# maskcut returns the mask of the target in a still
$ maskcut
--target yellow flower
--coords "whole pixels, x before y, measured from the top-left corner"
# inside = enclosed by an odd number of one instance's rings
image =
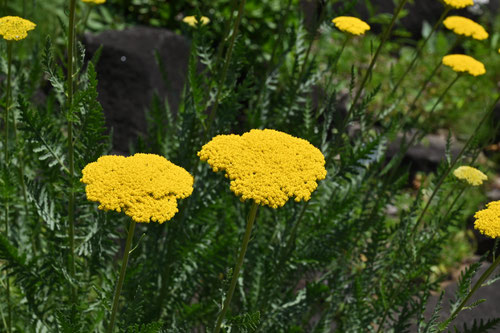
[[[474,1],[472,0],[443,0],[443,2],[448,6],[457,9],[459,9],[474,5]]]
[[[443,23],[447,29],[451,30],[456,34],[474,38],[474,39],[481,40],[487,39],[489,35],[483,27],[479,24],[467,18],[460,16],[448,16],[443,22]]]
[[[83,2],[88,3],[92,3],[97,5],[102,4],[103,4],[107,1],[105,0],[82,0]]]
[[[474,228],[478,230],[483,234],[488,236],[492,238],[496,238],[500,236],[500,201],[493,201],[486,205],[487,209],[481,210],[474,215],[475,219]]]
[[[110,155],[102,156],[95,162],[89,163],[82,171],[83,177],[79,180],[86,184],[86,193],[88,200],[100,203],[99,209],[108,210],[123,211],[136,222],[146,222],[155,221],[161,223],[171,219],[177,212],[177,199],[189,197],[193,190],[193,177],[184,169],[176,165],[159,155],[139,153],[129,157]]]
[[[467,72],[471,75],[476,76],[485,74],[486,71],[484,65],[479,61],[469,56],[461,54],[454,54],[448,55],[443,57],[442,62],[443,64],[452,68],[456,72]]]
[[[333,19],[332,21],[339,30],[355,35],[360,35],[364,34],[368,30],[370,30],[370,26],[365,22],[355,17],[347,16],[340,16]]]
[[[258,204],[276,208],[283,206],[291,196],[295,196],[295,201],[309,200],[312,192],[317,188],[317,180],[325,179],[326,173],[324,156],[319,150],[307,141],[276,130],[266,129],[262,130],[254,129],[242,135],[219,135],[203,146],[198,155],[202,161],[206,161],[212,168],[214,172],[225,171],[226,177],[231,180],[230,189],[244,201],[251,198]]]
[[[182,21],[187,24],[195,28],[198,22],[195,16],[185,16]],[[200,19],[202,25],[205,25],[209,23],[210,21],[210,19],[208,17],[202,16]]]
[[[15,41],[21,40],[27,37],[27,32],[34,29],[37,25],[32,22],[17,16],[5,16],[0,19],[0,35],[6,40],[17,40]]]
[[[486,175],[479,170],[475,168],[467,166],[461,166],[459,167],[453,171],[454,176],[458,178],[459,179],[464,180],[471,185],[474,186],[482,185],[483,181],[487,180],[488,179]]]

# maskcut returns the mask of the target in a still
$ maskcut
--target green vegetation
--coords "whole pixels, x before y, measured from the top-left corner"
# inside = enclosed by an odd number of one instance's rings
[[[399,22],[408,13],[406,0],[396,1],[394,14],[375,14],[367,23],[380,23],[381,32],[355,36],[336,28],[330,20],[340,15],[354,15],[354,1],[336,1],[316,9],[315,18],[306,25],[298,0],[249,0],[179,1],[119,0],[93,6],[78,0],[24,1],[0,1],[1,14],[21,16],[38,24],[24,40],[12,41],[0,40],[0,71],[5,78],[1,84],[0,200],[0,332],[106,332],[124,332],[215,332],[218,318],[222,332],[406,332],[413,323],[423,332],[443,332],[462,309],[475,305],[467,301],[478,286],[471,282],[481,263],[475,263],[463,272],[449,318],[440,323],[437,308],[432,319],[422,315],[432,291],[440,291],[440,282],[474,250],[464,223],[487,202],[483,187],[473,187],[455,177],[452,172],[460,165],[473,165],[492,177],[498,157],[485,158],[481,151],[492,142],[497,124],[490,120],[498,97],[500,19],[484,15],[481,22],[490,34],[486,41],[460,38],[438,24],[436,31],[426,23],[422,41],[411,41]],[[155,98],[148,113],[148,134],[133,148],[136,152],[157,154],[190,172],[194,179],[193,194],[179,201],[179,211],[167,223],[134,223],[126,214],[98,209],[98,204],[87,200],[85,184],[80,181],[84,167],[113,150],[97,92],[99,53],[87,63],[79,39],[84,31],[99,32],[137,24],[167,28],[190,39],[191,47],[186,84],[178,110],[170,110],[167,104]],[[304,139],[320,150],[325,157],[326,179],[320,179],[308,202],[289,200],[282,208],[258,207],[251,198],[243,202],[230,189],[230,181],[213,170],[196,155],[208,141],[220,134],[240,134],[267,127]],[[407,149],[429,134],[444,130],[449,133],[446,154],[435,171],[410,179],[410,167],[403,159]],[[461,52],[483,62],[487,73],[476,77],[441,65],[426,87],[422,85],[455,42]],[[495,328],[500,319],[475,322],[461,332],[478,332]],[[183,16],[209,17],[210,23],[191,26],[182,22]],[[406,136],[395,156],[387,155],[388,145],[400,136]],[[458,156],[451,154],[452,137],[463,144]],[[393,89],[408,67],[412,67],[397,89]],[[47,94],[41,103],[36,94],[42,90]],[[120,273],[121,264],[128,260],[128,268]]]

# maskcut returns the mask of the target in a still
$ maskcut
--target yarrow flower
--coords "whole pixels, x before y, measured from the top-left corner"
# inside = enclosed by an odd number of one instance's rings
[[[488,179],[486,175],[479,170],[475,168],[467,166],[461,166],[459,167],[453,171],[454,176],[461,180],[465,180],[468,183],[473,186],[478,186],[483,184],[483,181],[485,181]]]
[[[312,192],[317,188],[317,180],[325,179],[326,173],[324,156],[319,150],[307,141],[276,130],[266,129],[262,130],[254,129],[242,135],[219,135],[203,146],[198,155],[202,161],[206,161],[212,168],[214,172],[225,171],[225,176],[231,180],[230,189],[244,201],[252,198],[257,204],[277,208],[283,206],[293,195],[297,202],[301,200],[309,200]]]
[[[500,201],[493,201],[486,205],[487,208],[479,211],[475,213],[474,218],[476,219],[474,224],[474,228],[478,230],[483,234],[492,238],[496,238],[500,236]]]
[[[333,19],[332,21],[339,30],[349,33],[353,35],[360,35],[364,34],[368,30],[370,30],[370,26],[365,22],[355,17],[347,16],[340,16]]]
[[[14,40],[16,41],[21,40],[27,37],[27,32],[33,30],[36,26],[36,24],[28,20],[15,16],[5,16],[0,18],[0,35],[6,40]]]
[[[487,39],[489,35],[483,27],[479,24],[465,17],[459,16],[448,16],[443,22],[444,26],[448,29],[459,35],[468,36],[466,37],[471,37],[477,40],[482,40]]]
[[[474,5],[474,1],[472,0],[443,0],[444,4],[455,9],[459,9]]]
[[[482,75],[486,73],[486,71],[483,63],[469,56],[461,54],[453,54],[451,55],[447,55],[443,57],[442,62],[445,65],[451,68],[456,72],[466,72],[474,76]]]
[[[98,208],[104,210],[114,210],[118,212],[123,211],[136,222],[148,222],[152,221],[162,223],[172,218],[177,212],[177,199],[187,198],[193,192],[193,177],[184,169],[176,165],[159,155],[139,153],[129,157],[113,155],[102,156],[96,162],[88,163],[82,171],[83,177],[79,180],[86,184],[86,193],[88,200],[101,203]]]
[[[198,22],[196,18],[196,16],[185,16],[182,21],[187,24],[195,28]],[[209,23],[210,21],[210,19],[208,17],[202,16],[200,19],[202,25],[205,25]]]
[[[107,1],[105,0],[82,0],[82,2],[88,3],[92,3],[97,5],[102,4],[103,4]]]

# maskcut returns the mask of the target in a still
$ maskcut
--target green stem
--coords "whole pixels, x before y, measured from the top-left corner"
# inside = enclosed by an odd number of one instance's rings
[[[391,21],[388,27],[384,33],[382,37],[381,41],[376,51],[362,80],[360,87],[359,87],[351,105],[344,120],[342,128],[345,128],[349,119],[352,114],[359,99],[366,83],[367,83],[368,79],[371,75],[372,70],[374,66],[382,48],[389,36],[402,8],[403,8],[407,1],[408,0],[402,0],[394,13]]]
[[[68,232],[70,253],[69,254],[69,267],[72,278],[75,278],[76,273],[75,262],[75,254],[74,235],[75,225],[74,208],[75,204],[74,181],[74,157],[73,134],[73,121],[72,117],[73,101],[73,65],[75,38],[75,22],[76,0],[70,0],[68,43],[67,51],[68,55],[67,64],[67,113],[68,111],[67,118],[68,123],[67,134],[69,179],[69,192],[68,214],[69,228]],[[76,294],[77,294],[75,285],[72,285],[71,290],[73,304],[76,304]]]
[[[412,234],[414,233],[422,220],[425,214],[430,206],[433,199],[437,193],[440,187],[443,183],[445,179],[468,148],[484,123],[491,115],[494,110],[496,105],[500,100],[500,93],[495,101],[491,105],[487,112],[485,112],[482,118],[472,133],[473,133],[458,154],[439,179],[437,184],[434,189],[426,205],[419,216],[412,230]]]
[[[310,201],[309,199],[308,201],[306,201],[301,210],[299,216],[297,220],[293,226],[289,237],[285,247],[283,250],[283,257],[281,265],[288,256],[293,250],[293,246],[295,245],[296,236],[298,228],[299,225],[302,219]]]
[[[455,319],[458,314],[467,303],[471,297],[482,285],[496,268],[500,263],[500,256],[498,256],[492,264],[488,268],[480,277],[479,279],[474,285],[466,297],[449,317],[449,318],[440,324],[438,328],[439,332],[445,330],[451,321]]]
[[[233,27],[233,31],[226,55],[221,75],[219,79],[215,101],[210,113],[207,127],[205,133],[205,137],[208,137],[219,106],[221,92],[224,85],[226,79],[227,73],[231,59],[236,37],[238,35],[239,27],[243,16],[246,0],[241,0],[240,5],[238,11],[238,15],[236,19],[235,23]]]
[[[450,10],[450,7],[445,7],[445,9],[442,14],[438,21],[436,22],[431,31],[425,39],[416,50],[414,54],[414,56],[410,64],[407,68],[406,70],[397,82],[391,91],[388,97],[392,97],[399,87],[404,80],[407,75],[411,70],[415,64],[425,46],[430,38],[434,33],[440,25]]]
[[[4,124],[5,130],[4,155],[5,161],[5,167],[8,171],[8,166],[10,165],[9,156],[8,146],[9,142],[9,115],[11,100],[11,78],[12,56],[12,42],[8,41],[7,44],[7,52],[8,64],[7,81]],[[7,275],[6,282],[7,304],[8,311],[7,318],[7,325],[8,333],[12,333],[12,308],[10,290],[10,282],[9,277],[6,271]],[[7,240],[9,237],[9,199],[8,194],[5,200],[5,233]]]
[[[107,331],[109,333],[113,332],[114,325],[118,307],[119,299],[125,276],[129,256],[135,228],[136,222],[132,220],[129,227],[127,239],[124,252],[119,278],[115,291],[112,308],[112,314],[111,312],[110,322]]]
[[[222,310],[219,315],[217,321],[215,328],[214,333],[218,333],[221,328],[222,322],[229,307],[235,289],[239,274],[240,270],[242,266],[245,255],[250,238],[252,229],[255,219],[258,207],[258,203],[257,205],[254,201],[248,215],[246,228],[241,247],[238,260],[235,265],[233,272],[229,290],[225,299]]]

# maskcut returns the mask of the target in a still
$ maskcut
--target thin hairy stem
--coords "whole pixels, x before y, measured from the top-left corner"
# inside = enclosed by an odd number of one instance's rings
[[[412,234],[415,232],[422,220],[431,204],[433,199],[437,193],[444,181],[444,180],[455,166],[465,152],[469,147],[473,140],[476,136],[484,123],[491,115],[500,99],[500,94],[492,104],[488,110],[483,116],[470,137],[461,150],[439,179],[430,197],[415,224],[412,230]]]
[[[75,222],[74,209],[75,203],[74,180],[74,156],[73,133],[73,121],[72,117],[73,103],[73,65],[75,38],[75,22],[76,0],[71,0],[70,2],[68,40],[67,53],[68,53],[67,66],[67,118],[68,122],[67,127],[68,168],[69,172],[69,191],[68,214],[68,218],[69,228],[68,232],[69,244],[69,268],[72,278],[75,278],[76,272],[75,263],[74,226]],[[71,291],[73,304],[76,304],[76,286],[72,284]]]
[[[108,333],[112,333],[114,328],[117,311],[118,307],[119,299],[125,276],[129,256],[132,242],[134,234],[136,222],[133,219],[130,224],[122,262],[119,278],[117,284],[114,295],[111,315],[110,320],[107,331]]]
[[[498,256],[492,264],[488,268],[480,277],[469,292],[465,298],[455,310],[448,318],[448,319],[441,323],[438,327],[438,331],[441,332],[445,330],[451,321],[455,319],[458,314],[463,308],[467,303],[473,294],[477,291],[493,272],[500,263],[500,256]]]
[[[407,76],[407,75],[411,70],[420,56],[420,54],[430,38],[441,24],[444,19],[450,10],[450,7],[446,6],[441,16],[435,24],[429,34],[415,51],[414,56],[412,60],[409,65],[405,71],[394,86],[389,95],[389,98],[393,96],[401,84]]]
[[[376,62],[382,48],[389,36],[402,8],[403,8],[407,1],[408,0],[401,0],[393,15],[392,19],[388,27],[382,36],[381,41],[376,51],[362,80],[360,87],[359,87],[351,105],[344,120],[342,128],[346,128],[345,127],[357,104],[363,90],[368,80],[371,75],[372,70]]]
[[[242,266],[247,248],[250,238],[252,229],[255,219],[258,208],[258,204],[254,202],[251,208],[247,218],[247,223],[245,233],[243,238],[238,260],[237,261],[234,268],[230,285],[226,298],[224,302],[223,307],[218,317],[216,325],[213,333],[217,333],[220,331],[223,320],[231,302],[238,278],[240,270]]]
[[[239,8],[237,17],[233,27],[233,31],[225,58],[221,76],[219,77],[216,95],[215,99],[214,104],[209,115],[208,124],[205,133],[205,137],[208,137],[218,109],[220,101],[221,92],[225,82],[229,65],[231,61],[232,54],[237,34],[238,36],[239,26],[243,16],[246,0],[241,0]]]
[[[5,162],[5,169],[6,167],[5,176],[10,164],[8,147],[9,143],[9,114],[11,103],[11,96],[12,92],[11,83],[12,52],[12,42],[8,41],[7,44],[7,56],[8,60],[7,79],[7,83],[5,105],[4,127],[5,129],[4,154]],[[8,333],[12,333],[12,308],[10,290],[10,282],[8,272],[5,273],[7,274],[6,281],[7,307],[7,329]],[[6,195],[5,202],[5,235],[8,240],[9,237],[9,209],[10,199],[7,193]]]

